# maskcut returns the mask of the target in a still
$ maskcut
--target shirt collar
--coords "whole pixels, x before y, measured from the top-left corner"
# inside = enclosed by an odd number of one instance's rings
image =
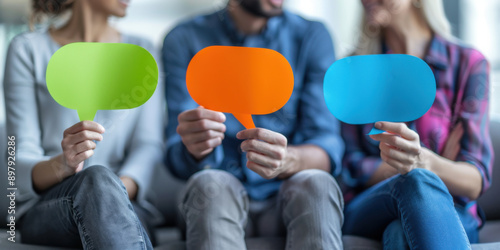
[[[234,42],[242,45],[244,41],[248,36],[239,31],[236,27],[233,20],[228,11],[226,7],[217,13],[224,27],[230,36],[233,41]],[[284,15],[287,15],[285,10],[282,15],[273,17],[269,19],[266,25],[262,31],[258,34],[252,36],[260,36],[271,40],[279,29],[281,23],[284,18]]]
[[[423,59],[425,62],[434,67],[441,70],[445,70],[448,66],[448,56],[447,41],[439,35],[434,34],[426,54]],[[388,53],[392,53],[385,42],[382,42],[382,50],[384,54]]]
[[[443,70],[447,68],[449,63],[448,62],[449,55],[448,54],[447,41],[439,35],[435,34],[432,40],[428,49],[428,51],[424,59],[427,63],[439,69]]]

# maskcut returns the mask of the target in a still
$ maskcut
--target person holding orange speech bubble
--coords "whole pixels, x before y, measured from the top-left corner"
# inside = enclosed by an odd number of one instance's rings
[[[332,175],[338,175],[344,146],[339,133],[339,122],[329,113],[323,98],[323,76],[335,59],[332,39],[323,24],[307,20],[283,10],[283,0],[230,0],[226,8],[212,14],[195,18],[176,27],[164,39],[163,54],[168,114],[166,164],[175,176],[189,181],[180,206],[186,223],[187,249],[246,249],[245,236],[287,236],[287,249],[342,249],[341,233],[343,202],[338,185]]]

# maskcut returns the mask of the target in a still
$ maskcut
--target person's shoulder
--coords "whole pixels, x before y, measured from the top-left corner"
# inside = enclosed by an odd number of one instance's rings
[[[22,47],[25,49],[29,48],[33,43],[42,44],[42,41],[46,40],[48,35],[46,30],[38,30],[34,31],[28,31],[21,33],[17,35],[11,40],[10,44],[10,48],[13,49],[17,48]]]
[[[321,22],[317,20],[314,20],[306,18],[294,13],[288,11],[284,11],[283,14],[283,18],[285,21],[287,26],[298,32],[305,33],[327,32],[326,26]]]
[[[456,38],[447,39],[443,38],[439,38],[441,39],[445,42],[448,48],[448,51],[451,51],[457,54],[462,60],[474,65],[481,62],[487,62],[486,58],[478,49],[471,45],[464,42],[463,41]]]
[[[122,41],[122,42],[136,45],[140,46],[148,50],[150,50],[154,49],[154,46],[152,42],[148,39],[138,35],[134,34],[122,33],[121,35],[123,36]]]
[[[196,16],[180,22],[171,30],[167,34],[165,39],[170,38],[177,38],[186,34],[191,33],[195,34],[199,32],[204,30],[209,29],[213,26],[219,21],[220,21],[219,16],[219,11],[214,13],[206,14]]]

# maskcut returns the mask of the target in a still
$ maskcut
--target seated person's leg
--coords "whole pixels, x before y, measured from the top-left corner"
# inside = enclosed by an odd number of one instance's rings
[[[328,173],[321,170],[312,169],[299,172],[283,182],[279,194],[279,204],[281,208],[283,220],[287,231],[287,244],[286,249],[311,249],[310,246],[314,246],[314,249],[342,249],[342,240],[341,229],[343,221],[343,198],[339,187],[335,179]]]
[[[23,242],[31,244],[55,245],[66,247],[81,247],[93,249],[152,249],[149,239],[132,207],[125,189],[119,178],[110,169],[100,166],[91,166],[72,176],[67,178],[57,185],[42,193],[40,201],[25,214],[21,221],[20,229]]]
[[[388,225],[384,231],[383,236],[383,243],[384,249],[389,250],[402,250],[409,249],[409,247],[407,243],[405,234],[403,230],[402,225],[400,220],[394,220]]]
[[[409,246],[413,248],[432,249],[439,249],[443,241],[452,249],[459,249],[469,244],[462,224],[458,218],[455,210],[452,198],[443,182],[432,172],[422,169],[415,169],[405,175],[398,175],[374,186],[358,196],[345,207],[345,220],[343,231],[345,235],[356,235],[381,240],[383,232],[389,224],[395,220],[400,219]]]
[[[241,182],[228,172],[217,170],[204,170],[197,173],[190,178],[187,185],[186,193],[183,200],[181,209],[185,219],[187,228],[187,249],[246,249],[244,238],[244,230],[247,220],[249,205],[247,193]]]

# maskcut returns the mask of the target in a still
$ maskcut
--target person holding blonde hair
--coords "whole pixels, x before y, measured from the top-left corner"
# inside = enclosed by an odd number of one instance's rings
[[[158,90],[143,106],[132,110],[110,110],[98,111],[94,121],[79,121],[77,112],[57,104],[48,91],[45,79],[47,66],[51,57],[61,46],[75,42],[128,43],[144,47],[154,54],[154,48],[150,42],[141,38],[124,34],[111,27],[107,20],[111,16],[124,17],[129,1],[111,0],[55,0],[49,1],[33,0],[35,22],[46,17],[58,19],[64,13],[70,13],[70,18],[63,26],[23,33],[13,39],[8,50],[4,80],[7,127],[7,134],[15,137],[16,146],[17,196],[18,205],[15,216],[18,221],[23,243],[64,247],[82,247],[86,249],[153,249],[146,230],[149,222],[153,222],[154,212],[145,199],[154,171],[154,167],[161,162],[163,140],[162,131],[162,91]]]
[[[342,125],[342,132],[346,145],[346,153],[343,160],[344,166],[342,177],[346,204],[343,234],[361,236],[383,241],[384,249],[470,249],[470,243],[478,243],[478,231],[485,219],[475,201],[491,184],[493,153],[489,131],[488,112],[489,94],[488,63],[483,55],[476,50],[463,45],[451,35],[451,29],[444,12],[442,1],[434,0],[361,0],[364,10],[362,35],[355,51],[355,55],[378,54],[409,54],[423,59],[434,72],[437,90],[435,102],[423,117],[408,123],[377,122],[374,127],[388,132],[377,135],[366,136],[371,129],[371,125]]]

